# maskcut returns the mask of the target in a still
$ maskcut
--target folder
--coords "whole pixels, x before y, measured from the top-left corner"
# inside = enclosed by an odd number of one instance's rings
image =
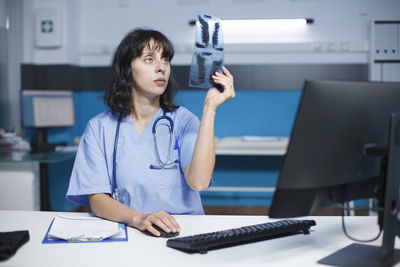
[[[124,224],[99,218],[89,214],[71,215],[64,215],[60,214],[53,218],[41,244],[56,243],[90,242],[105,242],[128,241],[127,226]]]

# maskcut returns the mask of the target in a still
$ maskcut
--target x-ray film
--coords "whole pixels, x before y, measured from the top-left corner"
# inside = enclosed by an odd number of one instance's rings
[[[214,16],[202,12],[198,12],[197,15],[195,40],[192,60],[189,79],[189,86],[199,88],[207,88],[215,87],[220,89],[219,85],[214,84],[211,76],[217,71],[221,71],[221,69],[224,64],[224,52],[223,37],[220,19]]]

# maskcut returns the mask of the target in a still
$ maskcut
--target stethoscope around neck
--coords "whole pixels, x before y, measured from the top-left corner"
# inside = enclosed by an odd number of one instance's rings
[[[171,165],[179,163],[179,159],[173,160],[175,161],[170,161],[170,158],[173,144],[173,136],[174,124],[172,118],[166,115],[166,113],[163,109],[163,115],[158,117],[154,122],[152,128],[153,142],[154,140],[156,154],[157,158],[160,163],[160,165],[150,164],[150,169],[162,169]],[[169,128],[168,129],[170,137],[169,139],[167,159],[163,160],[162,161],[159,151],[157,139],[156,134],[157,124],[162,120],[166,120],[169,122],[165,125]],[[113,161],[112,184],[112,197],[117,200],[119,199],[118,189],[117,185],[116,176],[116,158],[118,146],[119,134],[120,127],[122,119],[124,116],[120,113],[118,120],[115,137],[113,155]]]

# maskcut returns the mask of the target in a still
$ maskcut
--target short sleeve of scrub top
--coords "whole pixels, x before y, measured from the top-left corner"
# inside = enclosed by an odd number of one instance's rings
[[[146,213],[150,213],[159,210],[164,210],[171,214],[204,214],[199,193],[188,186],[184,177],[184,170],[191,162],[194,148],[196,141],[200,123],[198,118],[185,108],[181,107],[171,113],[166,114],[172,118],[174,125],[174,148],[171,159],[179,158],[179,163],[160,169],[153,169],[149,166],[159,163],[156,156],[153,137],[151,129],[156,119],[162,115],[161,108],[157,113],[142,134],[138,134],[134,125],[128,116],[121,121],[120,134],[118,144],[116,172],[118,188],[120,195],[120,201],[131,208]],[[88,194],[111,193],[112,157],[117,119],[109,112],[105,112],[92,119],[88,124],[80,144],[71,177],[69,189],[67,195],[67,199],[80,205],[89,205]],[[161,155],[165,159],[169,137],[158,130],[161,134],[157,138]]]
[[[111,193],[109,170],[109,166],[102,142],[102,138],[104,141],[104,133],[102,129],[100,121],[109,125],[108,120],[104,120],[106,114],[103,113],[97,116],[93,119],[89,121],[83,134],[79,145],[72,172],[66,199],[84,207],[89,205],[88,195],[98,193]]]

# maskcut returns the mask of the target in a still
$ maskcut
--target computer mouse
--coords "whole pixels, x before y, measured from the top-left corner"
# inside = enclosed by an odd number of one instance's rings
[[[152,234],[152,233],[147,230],[144,231],[145,234],[156,237],[161,237],[168,238],[175,237],[179,235],[179,232],[174,232],[176,233],[172,232],[168,233],[163,230],[163,229],[158,226],[153,224],[152,226],[158,231],[159,231],[161,235],[160,236],[156,236]]]

